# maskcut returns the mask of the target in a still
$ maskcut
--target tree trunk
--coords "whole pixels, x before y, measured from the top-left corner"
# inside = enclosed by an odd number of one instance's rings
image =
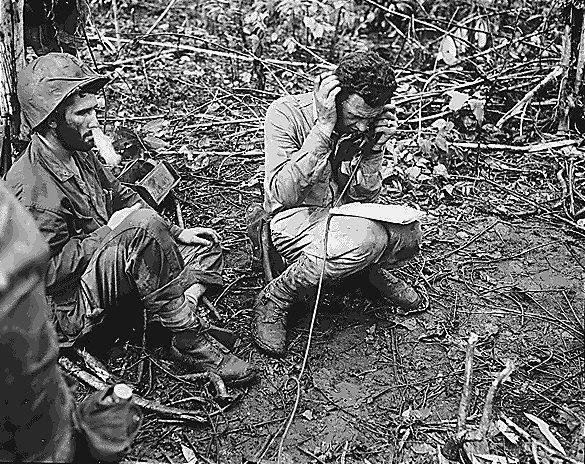
[[[581,0],[567,0],[564,7],[564,12],[565,27],[563,39],[563,54],[560,65],[564,68],[564,76],[561,87],[558,118],[558,132],[565,132],[571,129],[575,129],[580,132],[585,132],[585,113],[584,109],[585,99],[584,73],[585,61],[585,33],[584,22],[585,2]]]
[[[24,0],[0,0],[0,177],[4,176],[11,165],[12,157],[12,141],[19,135],[19,109],[16,94],[16,74],[24,65],[24,49],[23,14]]]

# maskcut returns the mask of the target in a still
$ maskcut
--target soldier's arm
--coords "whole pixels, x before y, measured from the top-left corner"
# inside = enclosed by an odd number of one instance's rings
[[[99,228],[91,234],[71,237],[66,218],[61,213],[31,206],[30,210],[42,235],[48,243],[50,251],[50,257],[46,278],[46,288],[48,293],[54,293],[71,285],[76,285],[86,269],[93,254],[107,235],[111,232],[111,228],[106,225]]]
[[[281,101],[277,100],[268,109],[265,122],[265,150],[266,186],[275,200],[287,207],[297,206],[301,203],[311,187],[321,179],[328,164],[328,157],[332,149],[330,137],[325,136],[317,126],[313,127],[303,142],[295,140],[295,125],[290,111]]]

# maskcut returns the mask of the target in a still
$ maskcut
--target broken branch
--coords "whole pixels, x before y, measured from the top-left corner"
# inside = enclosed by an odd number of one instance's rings
[[[497,376],[492,383],[487,394],[479,427],[477,431],[468,437],[469,440],[478,441],[485,439],[493,414],[493,402],[497,389],[502,382],[508,379],[514,369],[514,362],[508,359],[505,367]]]
[[[496,124],[496,128],[501,128],[506,121],[511,118],[519,112],[520,112],[524,105],[528,103],[536,93],[552,80],[560,76],[563,72],[563,66],[557,66],[541,81],[531,90],[511,109],[498,120]]]
[[[133,398],[135,403],[146,411],[154,413],[161,417],[184,421],[189,421],[201,423],[208,423],[204,417],[189,411],[163,405],[155,401],[145,399],[134,393]],[[82,382],[95,390],[102,390],[108,388],[110,385],[82,369],[65,356],[59,357],[59,365],[68,373]]]
[[[461,438],[466,433],[465,428],[471,392],[471,384],[473,368],[473,360],[474,352],[478,339],[478,335],[472,332],[469,337],[466,351],[465,366],[464,383],[459,408],[457,425],[458,437]]]

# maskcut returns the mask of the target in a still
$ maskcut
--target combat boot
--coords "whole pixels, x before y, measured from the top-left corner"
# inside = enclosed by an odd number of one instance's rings
[[[254,307],[254,317],[252,331],[252,336],[253,340],[261,352],[273,357],[283,357],[286,353],[287,316],[290,308],[294,303],[293,299],[284,300],[274,297],[274,292],[275,286],[279,285],[282,275],[268,284],[261,292],[257,298]]]
[[[395,276],[390,272],[376,264],[370,267],[368,274],[368,279],[370,283],[380,294],[384,298],[394,305],[398,307],[398,314],[404,315],[418,307],[423,300],[414,288],[401,279]]]
[[[318,276],[314,269],[315,265],[303,255],[279,276],[267,284],[257,298],[253,310],[254,314],[252,330],[252,338],[259,350],[272,357],[283,357],[286,353],[287,318],[290,310],[295,303],[302,300],[316,284]]]
[[[227,386],[239,386],[250,382],[254,377],[256,372],[251,364],[239,358],[201,327],[197,327],[176,332],[171,342],[170,357],[197,372],[212,372],[218,374]]]

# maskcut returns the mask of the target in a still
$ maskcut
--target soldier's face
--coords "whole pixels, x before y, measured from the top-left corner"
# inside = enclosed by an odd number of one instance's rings
[[[338,129],[342,132],[365,133],[376,119],[384,110],[384,106],[376,107],[369,106],[359,94],[350,94],[347,98],[340,102],[338,106]]]
[[[94,147],[94,141],[92,133],[93,129],[99,127],[99,123],[97,119],[96,109],[98,105],[98,101],[95,94],[87,93],[75,94],[68,99],[62,118],[57,124],[56,130],[60,141],[68,149],[79,151],[87,151]]]

